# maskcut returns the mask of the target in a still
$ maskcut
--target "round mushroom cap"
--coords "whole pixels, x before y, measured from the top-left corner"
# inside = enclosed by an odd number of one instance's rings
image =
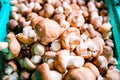
[[[84,67],[80,67],[80,68],[73,69],[68,72],[65,76],[63,80],[96,80],[95,76],[90,70],[90,69]]]
[[[32,78],[31,76],[32,80],[51,80],[50,73],[50,69],[47,63],[42,63],[44,64],[41,64],[35,72],[34,74],[33,72]]]
[[[45,19],[41,21],[37,24],[36,23],[35,30],[35,31],[40,38],[41,39],[41,43],[45,45],[49,44],[51,42],[59,37],[61,33],[61,27],[60,26],[56,21],[48,19],[47,17],[46,19]]]
[[[97,79],[98,77],[100,74],[100,73],[97,67],[93,64],[89,62],[85,63],[84,67],[89,68],[93,73],[96,77]]]

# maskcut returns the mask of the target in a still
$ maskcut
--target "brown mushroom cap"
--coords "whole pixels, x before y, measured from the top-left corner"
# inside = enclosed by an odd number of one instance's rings
[[[54,65],[56,69],[57,70],[61,73],[65,73],[67,66],[67,65],[69,54],[70,53],[69,50],[62,50],[58,52],[55,58]]]
[[[10,32],[7,36],[10,41],[9,44],[10,55],[9,53],[8,58],[10,59],[14,59],[12,58],[18,57],[18,56],[20,52],[21,48],[20,44],[16,38],[14,33],[12,32]],[[13,45],[14,45],[14,46],[13,47]]]
[[[120,71],[119,71],[116,69],[110,69],[112,70],[108,70],[106,76],[105,75],[105,80],[120,80]]]
[[[80,68],[73,69],[68,72],[65,76],[63,80],[96,80],[95,76],[90,70],[90,69],[84,67],[80,67]]]
[[[83,25],[85,21],[83,16],[81,12],[79,11],[73,11],[73,13],[72,11],[68,17],[67,18],[68,23],[69,22],[72,27],[79,27]]]
[[[45,45],[46,45],[59,37],[61,33],[61,29],[59,25],[56,21],[48,19],[49,18],[47,18],[43,20],[38,23],[35,27],[35,31],[40,38],[41,39],[41,43]]]
[[[16,35],[16,37],[21,43],[26,44],[32,44],[34,42],[34,38],[31,38],[27,36],[22,34],[23,33],[20,33]]]
[[[93,73],[96,77],[97,79],[98,77],[100,74],[100,73],[97,67],[93,64],[89,62],[85,63],[84,67],[89,68]]]
[[[44,64],[41,64],[32,76],[32,80],[51,80],[50,73],[50,69],[47,63],[42,63]]]
[[[98,56],[101,55],[103,51],[103,47],[105,46],[104,40],[100,37],[96,37],[92,39],[93,41],[97,46],[99,50],[98,49],[97,55],[94,56]]]
[[[61,34],[61,38],[60,39],[62,47],[66,49],[70,49],[71,47],[71,50],[73,45],[77,45],[80,44],[80,40],[79,36],[80,38],[80,33],[79,29],[75,28],[76,27],[72,27],[67,29]]]

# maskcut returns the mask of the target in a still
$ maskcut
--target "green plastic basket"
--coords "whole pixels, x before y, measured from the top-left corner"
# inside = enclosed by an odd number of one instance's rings
[[[120,71],[120,0],[104,0],[104,1],[108,8],[110,15],[110,23],[112,24],[113,28],[112,27],[113,36],[113,40],[115,45],[114,48],[114,52],[116,57],[118,61],[117,67]]]
[[[10,10],[10,1],[8,0],[0,0],[0,7],[1,5],[0,10],[0,41],[4,41],[7,34],[7,31],[6,26],[8,25],[6,25],[9,20]]]
[[[112,24],[113,28],[112,30],[113,34],[113,40],[115,44],[114,51],[115,54],[118,61],[118,63],[117,67],[120,71],[120,44],[119,46],[120,42],[120,32],[119,34],[120,28],[120,0],[104,0],[104,1],[108,8],[110,15],[110,23]],[[0,14],[0,41],[5,41],[5,40],[7,33],[7,29],[6,28],[8,20],[9,22],[10,8],[10,0],[0,0],[1,4],[0,7],[1,5]]]

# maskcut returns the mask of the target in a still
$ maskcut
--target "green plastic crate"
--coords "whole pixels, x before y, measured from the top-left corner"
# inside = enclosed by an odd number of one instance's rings
[[[6,25],[9,20],[10,10],[10,1],[8,0],[0,0],[0,41],[4,41],[7,34],[7,31],[6,26],[8,25]]]
[[[120,44],[119,46],[120,42],[120,31],[119,33],[120,29],[120,0],[104,0],[104,1],[108,8],[110,16],[110,23],[112,24],[113,28],[112,30],[113,34],[113,40],[115,44],[114,51],[115,54],[118,61],[118,63],[117,67],[120,71]],[[0,42],[3,41],[1,42],[5,41],[5,39],[7,34],[7,30],[6,25],[7,27],[7,22],[9,21],[10,9],[10,0],[0,0],[1,4],[0,5]]]

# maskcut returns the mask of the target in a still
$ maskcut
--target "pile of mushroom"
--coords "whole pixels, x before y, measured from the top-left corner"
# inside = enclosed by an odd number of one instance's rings
[[[114,44],[111,37],[112,35],[112,27],[109,21],[109,16],[108,11],[103,1],[89,0],[11,0],[11,12],[10,19],[8,23],[8,33],[7,38],[8,42],[4,42],[0,43],[0,50],[3,51],[3,55],[5,60],[4,62],[6,67],[3,75],[2,80],[58,80],[120,80],[120,71],[116,67],[117,61],[115,57],[114,59],[114,54],[113,50]]]

